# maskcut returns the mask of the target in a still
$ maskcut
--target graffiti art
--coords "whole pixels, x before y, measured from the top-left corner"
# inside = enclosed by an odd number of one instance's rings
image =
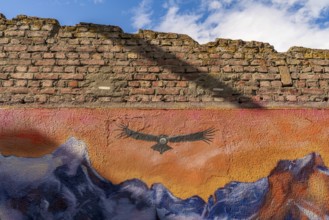
[[[322,191],[326,193],[323,197],[328,195],[329,170],[324,164],[319,154],[312,153],[298,160],[288,161],[280,161],[269,176],[250,183],[236,182],[231,182],[216,190],[209,198],[207,202],[197,195],[185,199],[181,199],[172,194],[165,186],[160,183],[153,184],[149,187],[142,181],[138,179],[127,180],[119,184],[115,184],[99,175],[90,162],[86,144],[82,141],[72,137],[64,144],[60,146],[52,153],[38,158],[10,157],[0,156],[0,176],[1,180],[0,191],[0,215],[1,219],[105,219],[126,220],[130,219],[143,220],[203,219],[207,220],[224,219],[325,219],[329,217],[327,201],[320,198],[318,193],[312,188],[321,181],[324,187]]]
[[[169,110],[103,109],[34,109],[0,109],[0,220],[50,219],[59,220],[83,219],[150,220],[170,220],[273,219],[329,219],[329,170],[326,165],[329,161],[328,133],[329,113],[324,110],[215,110]],[[149,142],[158,148],[150,150]],[[162,150],[171,147],[170,151]]]
[[[120,124],[121,132],[119,136],[120,137],[130,137],[139,140],[149,141],[153,142],[157,142],[157,144],[153,145],[151,148],[156,151],[160,152],[160,154],[162,154],[166,151],[167,151],[173,148],[166,143],[170,142],[177,143],[181,142],[196,141],[203,141],[209,144],[212,140],[214,134],[216,130],[214,128],[210,128],[206,130],[198,132],[185,135],[172,136],[164,135],[160,135],[156,136],[156,135],[147,134],[136,131],[129,129],[127,125],[122,124],[121,126]]]

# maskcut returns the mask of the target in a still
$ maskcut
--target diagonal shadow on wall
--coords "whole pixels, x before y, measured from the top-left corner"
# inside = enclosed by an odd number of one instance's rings
[[[143,35],[143,31],[141,31],[137,34],[131,34],[125,33],[118,27],[112,26],[108,26],[86,23],[80,23],[79,25],[83,27],[87,25],[88,30],[97,34],[99,38],[108,39],[112,41],[114,45],[120,46],[128,52],[132,52],[149,61],[149,64],[156,66],[161,67],[170,73],[175,74],[181,79],[195,83],[201,94],[196,95],[201,95],[205,94],[212,97],[223,99],[223,101],[228,102],[239,108],[262,108],[264,107],[236,89],[223,82],[220,78],[220,74],[214,75],[209,73],[209,71],[205,71],[200,68],[193,65],[185,58],[180,58],[175,55],[175,53],[170,51],[170,49],[167,51],[163,48],[155,44],[152,44],[150,39],[146,39]],[[119,29],[119,34],[117,35],[112,32],[104,32],[105,28],[104,27]],[[207,64],[202,64],[201,67],[207,67]],[[200,46],[198,43],[194,42],[195,46]],[[157,32],[149,31],[156,35]],[[189,49],[194,49],[190,45]],[[191,38],[190,41],[194,41]]]

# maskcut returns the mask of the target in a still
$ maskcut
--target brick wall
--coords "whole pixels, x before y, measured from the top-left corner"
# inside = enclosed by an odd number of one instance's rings
[[[188,36],[172,33],[164,33],[142,30],[135,34],[124,33],[119,27],[81,23],[75,26],[61,26],[56,20],[21,16],[8,20],[0,13],[0,105],[29,105],[58,106],[83,105],[100,106],[117,104],[138,103],[144,104],[153,103],[176,103],[188,104],[192,103],[222,105],[226,103],[236,106],[248,106],[259,107],[270,103],[270,105],[295,103],[299,105],[306,103],[317,103],[327,106],[329,86],[329,50],[318,50],[294,47],[285,53],[277,53],[270,44],[259,42],[248,42],[237,40],[220,39],[201,46]]]

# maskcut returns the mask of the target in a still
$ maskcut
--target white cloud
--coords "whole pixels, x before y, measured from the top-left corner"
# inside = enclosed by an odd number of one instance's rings
[[[320,15],[322,11],[329,5],[329,1],[323,2],[314,7],[311,0],[305,2],[305,5],[295,12],[291,10],[291,5],[298,3],[297,1],[291,0],[289,5],[284,8],[282,4],[277,6],[271,7],[267,5],[252,2],[242,10],[239,10],[225,13],[226,15],[222,21],[218,23],[217,28],[211,30],[212,36],[216,35],[221,37],[242,39],[247,40],[253,40],[269,42],[279,51],[285,51],[292,46],[300,46],[316,48],[329,48],[329,43],[327,39],[329,35],[329,29],[322,29],[312,23],[312,21]]]
[[[212,10],[217,10],[221,8],[222,6],[222,2],[219,0],[201,0],[201,7],[202,9],[206,9],[211,11]]]
[[[167,32],[184,33],[188,34],[195,39],[202,39],[207,38],[208,33],[203,33],[202,30],[201,26],[198,22],[199,18],[200,20],[201,15],[193,14],[179,14],[179,8],[176,6],[174,6],[170,8],[160,24],[155,28],[157,30]]]
[[[152,2],[152,0],[142,0],[138,6],[137,8],[133,9],[133,18],[132,16],[133,23],[133,27],[139,29],[148,27],[151,23],[151,17],[153,13],[151,6]]]
[[[325,10],[329,10],[329,0],[241,0],[237,2],[230,0],[199,0],[199,10],[193,9],[189,11],[185,9],[179,1],[171,0],[166,1],[166,13],[159,22],[152,21],[150,9],[144,6],[145,3],[150,1],[143,0],[139,7],[142,15],[139,21],[135,19],[136,23],[134,26],[140,28],[147,26],[159,31],[183,33],[189,35],[200,43],[205,43],[213,40],[217,38],[227,38],[268,42],[273,45],[279,51],[286,51],[292,46],[301,46],[314,48],[329,49],[329,41],[327,40],[329,35],[329,29],[321,29],[314,21],[324,14]]]
[[[221,4],[219,1],[211,1],[209,4],[209,9],[212,10],[220,9],[222,5]]]
[[[226,38],[230,38],[248,40],[265,41],[270,43],[275,46],[275,48],[281,51],[287,50],[292,44],[299,43],[299,39],[307,34],[307,27],[303,26],[296,27],[296,24],[290,21],[288,17],[283,12],[279,10],[258,5],[253,5],[242,11],[238,11],[227,14],[219,25],[215,29],[211,30],[213,36],[217,35]]]
[[[103,2],[105,1],[103,0],[93,0],[94,4],[104,3]]]

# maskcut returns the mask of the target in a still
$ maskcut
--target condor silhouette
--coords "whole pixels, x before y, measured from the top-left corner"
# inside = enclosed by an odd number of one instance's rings
[[[213,136],[216,131],[214,128],[210,128],[200,132],[192,133],[191,134],[174,136],[171,137],[167,135],[161,135],[157,136],[143,133],[129,129],[127,125],[123,124],[119,125],[121,132],[118,137],[125,137],[125,138],[129,137],[133,138],[137,140],[141,140],[153,142],[157,142],[157,144],[153,145],[151,148],[156,151],[160,152],[160,154],[162,154],[167,151],[173,149],[166,143],[170,142],[174,143],[181,142],[202,141],[203,141],[209,144],[213,140]]]

